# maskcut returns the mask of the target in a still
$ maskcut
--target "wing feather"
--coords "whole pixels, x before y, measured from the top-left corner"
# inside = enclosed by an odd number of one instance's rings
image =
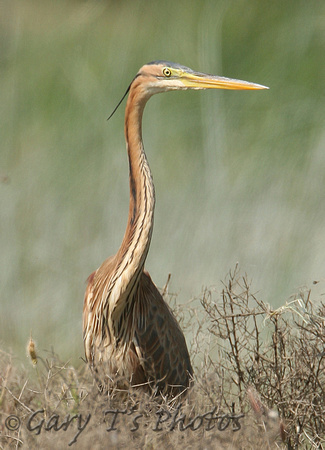
[[[185,339],[177,321],[169,307],[162,297],[148,273],[143,272],[139,284],[135,300],[135,315],[138,319],[135,323],[135,338],[138,343],[145,371],[148,378],[154,380],[160,388],[170,389],[174,385],[173,391],[182,390],[189,386],[190,377],[193,373]],[[137,304],[145,305],[142,312],[143,316],[140,320],[136,310]]]

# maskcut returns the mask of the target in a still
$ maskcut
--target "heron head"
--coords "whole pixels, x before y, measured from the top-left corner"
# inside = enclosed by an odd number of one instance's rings
[[[134,80],[139,79],[139,86],[150,95],[161,92],[173,90],[182,90],[193,89],[197,90],[204,89],[220,89],[247,90],[268,89],[266,86],[239,80],[206,74],[194,71],[187,67],[167,61],[154,61],[143,66],[139,71]]]
[[[137,97],[138,101],[143,105],[153,94],[175,90],[185,90],[192,89],[196,90],[205,89],[220,89],[243,90],[251,90],[268,89],[268,87],[258,84],[240,80],[211,75],[194,71],[185,66],[167,61],[159,60],[143,65],[131,83],[120,101],[111,114],[108,119],[111,118],[128,93],[133,91],[133,98]]]

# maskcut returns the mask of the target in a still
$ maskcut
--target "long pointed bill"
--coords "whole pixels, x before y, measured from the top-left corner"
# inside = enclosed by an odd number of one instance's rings
[[[185,71],[180,79],[185,86],[192,89],[220,89],[243,90],[250,90],[269,89],[268,87],[261,85],[245,81],[233,79],[194,72],[195,73],[186,73]]]

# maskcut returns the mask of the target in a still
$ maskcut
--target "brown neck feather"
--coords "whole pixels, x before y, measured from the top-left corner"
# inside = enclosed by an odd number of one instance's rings
[[[150,243],[153,226],[154,207],[155,203],[154,187],[150,170],[144,150],[142,139],[142,118],[144,106],[149,97],[141,88],[141,80],[136,78],[131,85],[126,107],[125,120],[125,135],[129,161],[130,200],[128,222],[125,234],[120,248],[116,256],[117,276],[119,272],[121,283],[116,282],[120,287],[120,295],[127,294],[127,297],[136,286],[139,276],[143,269]]]

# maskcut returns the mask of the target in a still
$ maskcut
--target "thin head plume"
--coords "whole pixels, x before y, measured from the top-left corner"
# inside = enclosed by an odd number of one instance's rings
[[[112,117],[127,95],[130,89],[131,85],[133,81],[132,81],[128,87],[126,91],[121,99],[117,105],[107,119],[107,121]]]

